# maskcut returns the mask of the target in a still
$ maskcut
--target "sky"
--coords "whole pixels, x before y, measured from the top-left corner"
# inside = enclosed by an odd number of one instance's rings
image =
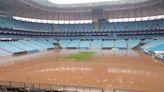
[[[98,2],[111,1],[121,1],[119,0],[47,0],[50,2],[56,4],[72,4],[85,3],[92,3],[95,2],[93,3]]]

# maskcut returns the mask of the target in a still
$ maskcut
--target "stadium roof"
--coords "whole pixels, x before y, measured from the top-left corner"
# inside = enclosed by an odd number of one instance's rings
[[[52,7],[61,7],[59,8],[63,7],[61,8],[74,7],[80,7],[78,6],[82,7],[95,6],[100,6],[109,5],[107,6],[112,5],[122,5],[131,4],[142,3],[150,1],[151,0],[30,0],[32,1],[43,6]],[[22,0],[25,1],[27,0]]]
[[[48,2],[56,4],[76,4],[89,3],[94,3],[107,2],[110,4],[124,4],[131,3],[144,2],[149,0],[44,0],[44,2],[48,1]],[[33,0],[37,2],[39,1],[39,4],[41,0]]]
[[[102,17],[106,19],[113,19],[126,18],[145,17],[151,16],[164,15],[164,0],[105,0],[99,1],[93,0],[97,2],[88,1],[90,2],[86,3],[88,2],[82,3],[61,4],[62,0],[57,0],[60,1],[60,4],[56,2],[53,3],[48,0],[0,0],[0,15],[15,16],[29,18],[37,19],[56,20],[89,20],[93,19],[93,10],[97,10],[102,9]],[[76,0],[76,2],[83,1],[85,0]],[[69,0],[63,0],[66,1],[71,1]]]
[[[56,4],[73,4],[86,3],[93,3],[102,2],[106,2],[109,1],[107,2],[116,1],[121,1],[119,0],[47,0],[50,2]]]

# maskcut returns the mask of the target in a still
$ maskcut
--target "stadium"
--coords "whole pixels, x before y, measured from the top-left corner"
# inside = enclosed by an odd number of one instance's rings
[[[0,0],[0,92],[164,92],[164,13],[164,0]]]

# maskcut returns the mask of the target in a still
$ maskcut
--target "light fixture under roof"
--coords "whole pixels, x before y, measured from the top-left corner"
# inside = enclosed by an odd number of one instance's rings
[[[110,2],[121,1],[119,0],[47,0],[50,2],[56,4],[76,4],[87,3],[91,3],[104,2]]]

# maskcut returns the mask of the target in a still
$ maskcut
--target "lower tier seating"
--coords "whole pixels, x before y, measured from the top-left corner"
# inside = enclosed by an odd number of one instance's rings
[[[130,48],[130,49],[135,47],[140,44],[141,40],[127,40],[127,47]]]
[[[58,40],[60,41],[52,40],[19,40],[15,41],[0,41],[0,56],[7,55],[15,54],[18,53],[22,53],[26,52],[28,53],[43,50],[54,48],[55,48],[54,42],[55,43],[59,43],[60,47],[63,48],[68,48],[79,49],[86,48],[84,49],[100,48],[110,48],[108,49],[117,48],[122,49],[122,48],[126,49],[127,48],[133,48],[137,46],[140,42],[140,40]],[[155,41],[160,43],[154,45],[159,47],[150,46],[142,47],[145,49],[149,49],[151,51],[163,50],[164,42],[161,40],[159,40]]]
[[[12,54],[10,52],[0,49],[0,56],[8,55]]]
[[[127,45],[126,40],[116,40],[115,43],[115,48],[127,48]]]
[[[93,40],[91,43],[91,47],[89,48],[102,48],[102,42],[104,41],[100,40]]]
[[[19,40],[17,41],[1,41],[0,44],[0,56],[6,55],[10,55],[18,53],[21,53],[28,52],[26,53],[30,52],[42,50],[47,49],[55,48],[55,47],[50,41],[42,40]]]
[[[150,53],[164,53],[164,40],[160,39],[161,40],[156,40],[147,44],[146,44],[140,48],[145,52]]]
[[[78,48],[80,43],[82,42],[79,40],[74,40],[70,42],[70,44],[66,47],[69,48]]]
[[[68,48],[66,47],[70,44],[71,40],[60,40],[59,43],[62,48]]]
[[[92,41],[81,41],[80,46],[79,44],[79,48],[90,48],[91,42]]]
[[[112,40],[105,40],[104,42],[103,40],[102,48],[114,48],[114,41]]]
[[[101,40],[92,40],[94,41],[88,40],[90,41],[82,40],[83,41],[79,40],[71,40],[73,41],[69,40],[60,40],[59,43],[62,48],[74,48],[78,49],[76,48],[83,49],[81,48],[92,49],[98,48],[102,49],[100,48],[109,49],[116,48],[120,49],[124,49],[128,48],[131,49],[135,47],[140,44],[141,40],[126,40],[128,41],[124,40],[103,40],[105,41]]]

